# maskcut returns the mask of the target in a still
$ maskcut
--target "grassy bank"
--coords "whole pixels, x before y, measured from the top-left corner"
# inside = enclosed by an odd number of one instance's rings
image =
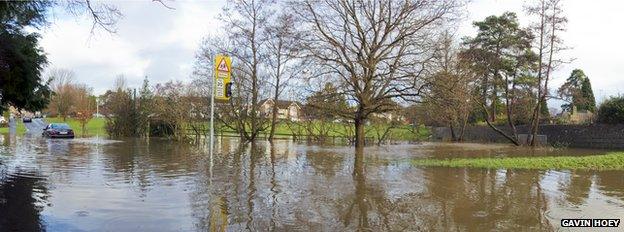
[[[412,132],[412,128],[408,125],[402,125],[390,129],[390,135],[387,137],[392,140],[400,140],[409,141],[426,139],[430,134],[429,130],[425,126],[421,126],[417,133]],[[346,124],[347,128],[344,123],[331,122],[327,122],[322,125],[318,122],[313,122],[312,128],[312,132],[314,135],[318,135],[320,130],[326,131],[326,136],[336,136],[340,137],[354,133],[346,130],[353,130],[352,124]],[[276,131],[275,130],[276,135],[288,135],[299,134],[303,136],[311,135],[309,131],[305,129],[307,125],[303,122],[294,122],[289,125],[283,122],[277,124]],[[383,133],[387,126],[373,125],[368,125],[365,127],[366,137],[373,138],[377,137],[377,135]],[[225,132],[234,132],[225,128]],[[269,134],[269,128],[263,132]],[[295,132],[292,130],[299,130]],[[323,127],[323,129],[319,128]]]
[[[24,134],[26,132],[26,128],[21,119],[17,119],[16,122],[16,133],[22,135],[20,134]],[[3,133],[8,133],[10,132],[10,128],[8,126],[6,127],[1,127],[0,129],[0,133],[5,134]]]
[[[83,134],[83,131],[80,122],[77,120],[69,118],[65,121],[61,118],[52,117],[54,118],[45,118],[45,121],[49,123],[67,123],[74,131],[76,135],[80,136],[84,135],[89,136],[97,136],[95,135],[103,136],[107,135],[105,129],[105,124],[106,122],[104,118],[92,118],[86,125],[86,134]]]
[[[423,126],[419,129],[419,134],[413,133],[408,125],[404,125],[391,129],[391,138],[394,140],[420,140],[428,137],[429,133],[428,129]],[[107,135],[105,130],[106,120],[103,118],[92,118],[86,126],[87,136],[94,136],[96,135],[103,136]],[[300,131],[298,131],[304,135],[308,134],[307,130],[301,129],[304,127],[303,123],[298,123],[289,126],[285,123],[279,123],[276,129],[276,134],[281,135],[290,135],[294,134],[291,128],[299,127]],[[343,136],[349,133],[345,130],[349,130],[343,124],[331,122],[325,124],[328,136]],[[77,135],[82,135],[82,129],[79,121],[71,118],[69,118],[64,122],[62,118],[53,117],[45,119],[48,123],[66,123],[72,127]],[[376,137],[377,133],[377,130],[385,130],[384,127],[370,125],[366,127],[367,137]],[[225,129],[224,132],[234,132],[229,130]],[[318,128],[320,125],[314,125],[314,128]],[[206,122],[204,129],[205,128],[209,128]],[[265,133],[269,132],[268,128]]]
[[[529,169],[540,169],[544,170],[553,169],[571,169],[594,170],[624,170],[624,152],[612,152],[604,155],[582,156],[539,157],[516,157],[494,158],[467,158],[445,159],[417,159],[411,161],[413,165],[422,166],[462,167],[483,168]]]

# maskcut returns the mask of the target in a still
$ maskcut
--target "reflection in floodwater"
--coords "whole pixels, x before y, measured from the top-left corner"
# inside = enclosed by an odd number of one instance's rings
[[[0,230],[103,231],[233,231],[247,230],[305,231],[418,231],[427,230],[460,231],[498,231],[502,230],[543,231],[557,230],[560,218],[624,218],[624,172],[556,171],[450,168],[423,168],[411,166],[405,158],[424,157],[496,156],[527,154],[522,150],[503,146],[465,145],[431,143],[385,147],[372,147],[355,152],[349,147],[304,145],[288,141],[241,143],[237,139],[223,138],[217,141],[217,153],[211,161],[205,147],[154,139],[148,141],[133,139],[116,142],[96,139],[53,140],[31,137],[3,137],[0,149]],[[541,155],[565,153],[589,154],[587,150],[542,150],[530,155]]]
[[[44,178],[40,177],[35,173],[18,171],[8,174],[1,171],[0,176],[0,231],[38,231],[44,229],[41,221],[41,217],[40,213],[46,204],[48,193],[44,182]]]

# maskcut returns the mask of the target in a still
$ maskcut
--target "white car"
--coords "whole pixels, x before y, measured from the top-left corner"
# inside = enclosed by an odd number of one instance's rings
[[[7,124],[8,123],[6,119],[2,116],[0,116],[0,124]]]

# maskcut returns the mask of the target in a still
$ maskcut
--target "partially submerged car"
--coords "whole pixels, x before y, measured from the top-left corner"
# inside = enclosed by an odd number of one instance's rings
[[[64,123],[51,123],[44,128],[43,131],[42,135],[45,137],[54,138],[74,138],[74,131],[70,128],[68,124]]]

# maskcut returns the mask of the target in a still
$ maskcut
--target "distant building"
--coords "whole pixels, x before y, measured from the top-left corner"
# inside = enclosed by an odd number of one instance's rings
[[[589,124],[594,122],[595,117],[594,113],[593,113],[589,111],[577,111],[577,109],[575,106],[572,108],[572,112],[563,112],[557,116],[561,119],[561,120],[567,123],[572,124]]]
[[[372,116],[374,117],[383,118],[387,119],[391,121],[398,121],[406,123],[407,121],[407,120],[400,112],[394,111],[388,111],[390,112],[378,113],[373,113]]]
[[[267,99],[260,102],[260,111],[263,116],[270,117],[272,114],[273,105],[277,104],[277,118],[280,119],[294,121],[300,121],[303,115],[302,108],[301,104],[295,101],[279,100],[276,102],[272,99]]]

